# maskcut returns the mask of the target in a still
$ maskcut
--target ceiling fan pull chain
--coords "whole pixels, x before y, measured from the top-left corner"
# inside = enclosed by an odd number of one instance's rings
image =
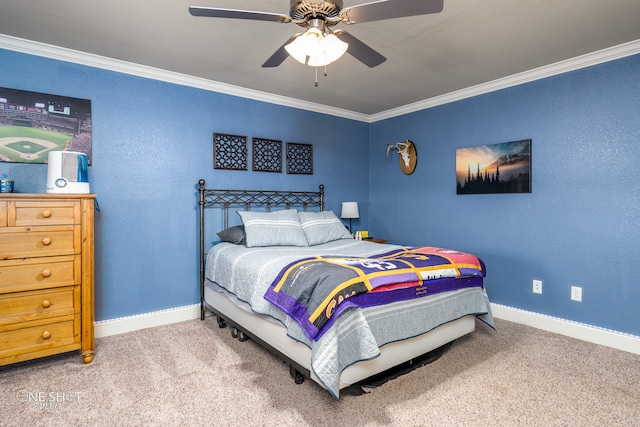
[[[320,68],[316,66],[315,69],[315,87],[318,87],[318,68]],[[323,72],[324,77],[327,77],[328,74],[327,69],[327,65],[325,65],[324,68],[324,74]]]

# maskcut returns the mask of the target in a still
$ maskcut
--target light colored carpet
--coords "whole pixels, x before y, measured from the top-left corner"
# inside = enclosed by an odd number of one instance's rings
[[[203,322],[195,320],[99,339],[96,343],[96,356],[91,364],[83,366],[78,352],[0,368],[0,427],[19,426],[411,426],[585,426],[640,425],[640,356],[583,342],[497,319],[495,331],[478,321],[476,332],[459,340],[438,360],[358,396],[343,396],[339,402],[310,380],[297,386],[289,375],[287,367],[251,341],[241,343],[231,337],[228,329],[219,329],[211,317]]]

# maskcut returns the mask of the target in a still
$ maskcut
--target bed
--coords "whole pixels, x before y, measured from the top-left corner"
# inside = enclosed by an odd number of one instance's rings
[[[493,327],[489,301],[483,285],[484,264],[474,256],[438,248],[413,248],[354,240],[332,211],[324,211],[324,187],[320,185],[318,191],[221,190],[205,188],[205,180],[199,180],[200,233],[200,276],[201,320],[210,312],[216,316],[219,327],[230,327],[232,335],[242,341],[252,339],[288,364],[297,384],[311,378],[338,400],[341,391],[400,365],[412,362],[475,330],[476,318]],[[300,282],[315,278],[314,291],[296,293]],[[441,253],[450,264],[444,267],[427,264]],[[339,275],[339,286],[326,284],[330,275]],[[401,280],[388,272],[394,268],[405,273]],[[211,207],[218,211],[211,222],[206,216]],[[218,232],[214,242],[211,228]],[[478,261],[473,265],[466,262],[472,258]],[[236,225],[230,226],[230,213]]]

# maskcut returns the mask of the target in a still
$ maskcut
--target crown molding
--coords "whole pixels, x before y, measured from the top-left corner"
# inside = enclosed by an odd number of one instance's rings
[[[369,116],[370,123],[407,114],[441,105],[511,87],[580,69],[640,53],[640,39],[608,48],[520,73],[449,93],[378,113]]]
[[[503,89],[610,61],[640,53],[640,39],[594,52],[474,86],[388,110],[370,115],[250,89],[133,63],[33,41],[0,34],[0,48],[62,61],[74,63],[122,73],[201,89],[264,102],[370,123],[376,122]]]
[[[42,57],[98,68],[136,76],[230,95],[329,115],[365,122],[369,121],[368,115],[321,104],[301,100],[223,83],[147,66],[88,53],[47,44],[0,34],[0,48]]]

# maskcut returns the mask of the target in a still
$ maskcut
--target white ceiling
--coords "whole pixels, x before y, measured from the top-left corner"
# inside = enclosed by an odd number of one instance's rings
[[[195,17],[188,13],[189,5],[253,10],[288,14],[290,0],[105,0],[101,1],[57,0],[0,0],[0,33],[7,35],[268,93],[338,108],[366,115],[375,114],[590,53],[640,39],[640,0],[445,0],[443,13],[336,27],[347,31],[387,57],[386,63],[371,69],[347,55],[328,67],[328,76],[324,77],[320,68],[318,88],[314,86],[315,69],[301,64],[289,58],[278,68],[262,68],[261,64],[292,35],[301,31],[297,24]],[[372,1],[344,0],[344,7]]]

